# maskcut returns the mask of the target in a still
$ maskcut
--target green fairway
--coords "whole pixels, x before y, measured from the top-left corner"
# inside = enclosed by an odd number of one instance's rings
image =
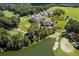
[[[54,42],[54,40],[52,39],[46,39],[48,40],[44,40],[36,44],[26,48],[21,49],[18,51],[12,51],[0,53],[0,55],[6,56],[4,55],[9,56],[21,56],[19,55],[23,56],[21,55],[26,56],[50,56],[54,55],[54,51],[53,53],[52,49]]]
[[[68,16],[73,17],[71,18],[79,19],[79,8],[68,7],[64,7],[57,6],[53,7],[52,7],[47,10],[53,10],[58,8],[64,10],[65,11],[65,15]]]
[[[60,30],[64,30],[65,27],[67,23],[66,21],[57,21],[57,23],[55,24],[58,28]]]

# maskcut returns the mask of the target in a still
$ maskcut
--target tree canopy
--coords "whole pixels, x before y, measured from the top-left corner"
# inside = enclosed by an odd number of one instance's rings
[[[79,33],[79,22],[75,20],[72,19],[71,18],[65,28],[68,32],[74,32]]]
[[[56,9],[53,11],[53,15],[57,15],[58,16],[62,14],[64,15],[65,13],[65,11],[61,9]]]

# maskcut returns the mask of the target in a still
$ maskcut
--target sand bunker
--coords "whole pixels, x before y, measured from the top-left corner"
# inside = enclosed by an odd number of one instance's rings
[[[60,42],[60,46],[62,50],[62,51],[67,52],[73,52],[73,48],[74,49],[71,43],[69,43],[68,39],[64,38],[63,39],[62,38]]]

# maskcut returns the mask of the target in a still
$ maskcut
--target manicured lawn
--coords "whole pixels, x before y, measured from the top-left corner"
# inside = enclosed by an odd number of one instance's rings
[[[52,49],[54,42],[54,40],[52,39],[46,39],[48,40],[44,40],[40,42],[39,42],[36,44],[26,48],[21,49],[18,51],[12,51],[0,53],[0,55],[6,56],[4,55],[9,56],[21,56],[19,55],[24,56],[50,56],[54,55],[54,51],[53,53]]]

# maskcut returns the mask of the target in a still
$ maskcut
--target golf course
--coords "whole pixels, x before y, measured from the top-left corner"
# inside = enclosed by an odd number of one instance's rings
[[[24,47],[21,48],[21,49],[13,51],[8,51],[0,52],[0,56],[79,56],[79,50],[76,49],[72,44],[73,43],[70,43],[68,39],[64,37],[61,37],[62,33],[62,31],[66,30],[65,29],[66,24],[67,26],[67,22],[65,21],[59,21],[54,25],[58,27],[59,27],[59,31],[55,31],[55,33],[48,36],[44,38],[44,41],[43,39],[38,42],[35,41],[34,43],[29,45],[30,46]],[[20,18],[19,28],[17,29],[12,29],[11,31],[7,31],[12,35],[13,35],[19,32],[23,38],[23,34],[24,36],[26,32],[27,34],[29,27],[30,29],[31,23],[30,24],[29,19],[31,19],[31,16],[20,16]],[[65,13],[64,17],[69,16],[69,17],[74,19],[78,21],[79,21],[79,8],[69,7],[55,6],[53,6],[48,9],[46,10],[49,11],[54,11],[56,9],[60,9],[65,11]],[[15,15],[12,11],[4,10],[3,12],[5,17],[19,16],[18,14]]]

